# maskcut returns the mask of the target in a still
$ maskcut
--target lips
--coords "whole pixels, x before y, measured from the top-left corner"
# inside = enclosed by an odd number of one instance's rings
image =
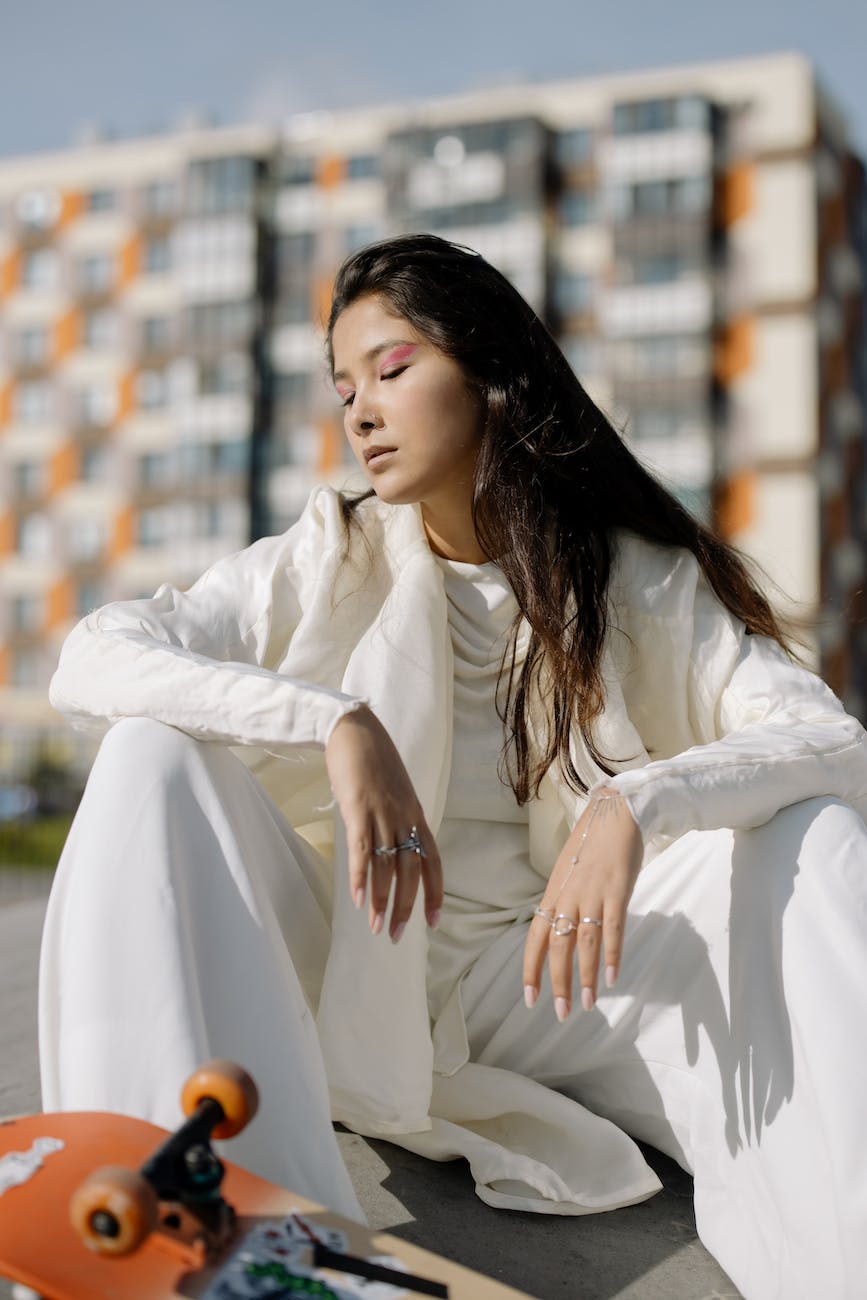
[[[382,460],[383,464],[385,459],[395,453],[397,449],[393,447],[375,445],[366,447],[364,451],[364,455],[365,461],[368,467],[373,467]]]

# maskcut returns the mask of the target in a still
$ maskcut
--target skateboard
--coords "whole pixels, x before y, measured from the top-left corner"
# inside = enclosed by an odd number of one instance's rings
[[[60,1300],[160,1300],[199,1297],[203,1300],[277,1300],[397,1300],[401,1297],[439,1296],[454,1300],[529,1300],[521,1293],[434,1254],[385,1234],[376,1234],[216,1156],[211,1140],[234,1137],[254,1115],[259,1100],[251,1077],[231,1062],[210,1062],[188,1079],[181,1094],[185,1121],[173,1134],[141,1120],[109,1113],[43,1114],[0,1122],[0,1276],[18,1285],[13,1294]]]

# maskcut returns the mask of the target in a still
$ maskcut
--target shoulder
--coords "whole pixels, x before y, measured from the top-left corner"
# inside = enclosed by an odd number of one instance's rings
[[[703,577],[699,563],[693,554],[684,548],[665,546],[651,542],[627,530],[618,530],[612,537],[612,565],[608,589],[609,603],[616,614],[658,618],[677,618],[692,614]]]

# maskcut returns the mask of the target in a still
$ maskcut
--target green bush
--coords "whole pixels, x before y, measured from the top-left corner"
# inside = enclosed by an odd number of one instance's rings
[[[0,867],[26,867],[43,868],[55,866],[65,841],[72,820],[72,816],[56,816],[36,819],[28,822],[9,822],[0,824]]]

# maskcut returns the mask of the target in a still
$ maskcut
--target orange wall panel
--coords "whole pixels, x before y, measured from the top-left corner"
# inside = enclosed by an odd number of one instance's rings
[[[730,225],[747,215],[754,208],[755,198],[755,164],[748,162],[743,162],[732,166],[723,179],[720,200],[720,217],[724,225]]]
[[[142,258],[142,245],[140,237],[134,235],[122,245],[119,256],[119,281],[122,286],[137,278],[140,273]]]
[[[117,405],[115,423],[119,423],[128,417],[134,410],[136,405],[135,398],[135,372],[130,372],[122,376],[118,384]]]
[[[333,189],[344,180],[346,169],[346,162],[343,157],[334,155],[319,158],[316,169],[316,180],[320,187],[327,189]]]
[[[331,419],[323,419],[318,424],[319,442],[317,465],[317,472],[324,474],[330,473],[340,465],[342,457],[342,438],[335,421]]]
[[[724,384],[728,384],[752,367],[755,356],[755,321],[753,317],[744,315],[729,322],[717,339],[714,348],[714,371],[718,380]]]
[[[64,624],[72,618],[74,609],[74,590],[71,578],[66,576],[54,584],[49,588],[46,606],[46,622],[45,631],[49,632]]]
[[[16,548],[16,534],[15,517],[11,512],[0,516],[0,556],[12,554]]]
[[[61,203],[61,210],[59,220],[59,225],[66,226],[78,218],[84,212],[84,193],[73,191],[63,192]]]
[[[132,506],[126,506],[115,516],[110,540],[109,553],[111,559],[115,560],[132,548],[134,543],[135,529],[135,512]]]
[[[6,384],[0,384],[0,427],[10,422],[12,413],[13,395],[13,386],[11,382]]]
[[[81,315],[79,310],[73,308],[63,314],[56,322],[55,329],[54,351],[56,360],[60,360],[79,346],[82,330]]]
[[[21,250],[13,249],[5,258],[0,265],[0,293],[4,296],[11,294],[17,289],[21,280]]]
[[[69,441],[59,448],[51,457],[49,468],[49,490],[51,494],[56,494],[70,484],[76,481],[79,471],[79,451],[75,442]]]
[[[757,477],[755,471],[748,470],[734,475],[719,488],[716,503],[716,519],[718,530],[724,538],[731,539],[744,531],[753,521],[756,515],[756,491]]]
[[[333,293],[334,278],[330,276],[320,276],[313,279],[311,299],[311,317],[314,323],[325,327],[328,321]]]

